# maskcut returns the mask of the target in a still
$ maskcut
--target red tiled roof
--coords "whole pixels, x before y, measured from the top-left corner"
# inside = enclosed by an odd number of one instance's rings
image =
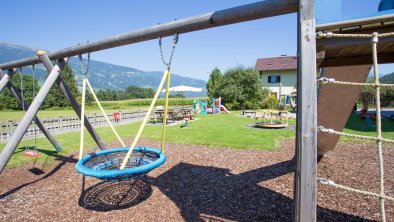
[[[257,59],[256,64],[256,70],[259,71],[279,70],[290,70],[297,69],[297,57],[295,56],[282,56],[284,57],[264,58]]]

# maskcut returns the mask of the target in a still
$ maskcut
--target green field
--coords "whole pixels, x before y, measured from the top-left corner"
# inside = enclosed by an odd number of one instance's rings
[[[358,115],[354,114],[352,114],[349,118],[349,119],[346,125],[344,132],[348,133],[361,135],[366,136],[371,136],[376,137],[376,122],[372,121],[373,126],[367,126],[365,120],[361,120]],[[394,123],[384,119],[382,119],[382,134],[383,138],[394,140]],[[364,140],[351,138],[342,136],[340,140],[340,142],[345,143],[374,143],[374,141],[370,140]]]
[[[250,128],[256,121],[253,119],[240,116],[240,112],[232,112],[232,114],[210,115],[200,115],[196,117],[200,120],[192,121],[190,127],[180,128],[180,125],[168,126],[167,131],[167,140],[169,143],[184,144],[192,144],[206,146],[214,148],[219,147],[224,147],[236,149],[256,149],[272,151],[278,148],[280,139],[295,138],[295,130],[265,130]],[[344,132],[372,136],[376,136],[375,127],[365,126],[363,120],[360,120],[357,115],[352,115],[349,120]],[[79,132],[74,132],[55,136],[65,151],[59,155],[66,155],[72,153],[76,153],[79,148]],[[32,163],[33,159],[22,155],[25,146],[30,146],[34,145],[34,140],[25,140],[20,144],[7,167],[13,167],[28,163]],[[132,138],[136,133],[141,122],[131,124],[115,126],[122,138]],[[161,126],[147,125],[141,137],[158,141],[161,141]],[[49,155],[49,160],[53,160],[57,155],[49,142],[44,137],[37,140],[41,152]],[[384,120],[382,124],[383,126],[383,136],[388,139],[394,139],[394,123]],[[116,139],[108,127],[97,128],[98,132],[105,142],[116,141]],[[87,132],[85,135],[85,149],[97,149],[96,145]],[[342,137],[340,143],[364,143],[367,141],[351,139]],[[39,161],[44,161],[47,155],[40,155]],[[4,148],[5,144],[0,144],[0,149]],[[290,124],[294,125],[295,121],[291,119]],[[51,112],[46,111],[47,115]]]
[[[190,127],[180,128],[180,125],[168,126],[167,131],[167,141],[170,143],[202,145],[212,147],[226,147],[238,149],[251,149],[274,150],[278,147],[278,140],[285,138],[293,138],[295,134],[293,130],[266,130],[254,129],[247,127],[254,124],[255,120],[240,116],[238,111],[229,115],[225,114],[217,115],[201,115],[196,117],[200,120],[192,121]],[[56,136],[56,138],[62,146],[64,150],[63,154],[67,154],[75,152],[79,149],[79,132],[74,132]],[[23,147],[35,145],[33,140],[26,140],[21,142],[15,154],[12,158],[8,166],[17,166],[32,160],[21,154]],[[125,125],[115,126],[122,138],[130,138],[135,135],[141,122]],[[160,140],[162,127],[157,126],[147,125],[142,136],[149,139]],[[49,155],[56,156],[50,143],[44,138],[37,139],[37,143],[41,150]],[[117,140],[111,132],[109,127],[96,128],[98,132],[104,141],[108,142]],[[97,146],[90,137],[88,133],[85,133],[85,149],[94,148]],[[0,144],[1,150],[5,144]],[[39,158],[45,159],[44,154]],[[294,124],[294,120],[289,123]]]

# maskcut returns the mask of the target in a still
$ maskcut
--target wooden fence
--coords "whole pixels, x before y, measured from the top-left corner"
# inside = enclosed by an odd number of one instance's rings
[[[54,118],[40,118],[47,129],[54,135],[68,132],[80,130],[80,119],[76,116],[61,116]],[[119,116],[119,120],[115,121],[113,113],[107,115],[110,120],[114,125],[118,125],[130,123],[143,119],[147,112],[146,110],[137,109],[139,110],[125,111],[120,111]],[[0,143],[8,141],[17,127],[19,122],[11,120],[7,121],[2,121],[0,127]],[[108,124],[102,114],[94,113],[90,115],[87,115],[87,117],[90,122],[94,127],[98,127],[107,126]],[[39,138],[44,136],[41,130],[32,122],[29,127],[25,134],[23,139],[30,139],[35,137]]]

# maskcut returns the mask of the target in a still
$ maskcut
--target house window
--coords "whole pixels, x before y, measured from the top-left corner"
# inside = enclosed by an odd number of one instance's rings
[[[281,79],[279,75],[275,75],[273,76],[268,76],[268,83],[280,83],[281,81]]]

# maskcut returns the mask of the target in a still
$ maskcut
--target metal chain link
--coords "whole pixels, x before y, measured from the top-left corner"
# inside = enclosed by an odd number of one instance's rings
[[[37,116],[35,115],[33,119],[34,133],[34,149],[37,153],[38,152],[37,141],[37,129],[36,120]],[[35,66],[33,63],[32,68],[32,82],[33,80],[32,86],[33,90],[32,95],[32,102],[34,99],[36,94],[35,83]]]
[[[24,93],[23,80],[22,71],[22,67],[19,68],[20,85],[21,96],[22,102],[21,100],[22,106],[23,111],[25,111],[25,105],[23,104],[26,104],[22,101],[24,101]]]
[[[171,52],[168,64],[164,58],[162,46],[162,37],[159,37],[159,45],[161,58],[164,65],[168,67],[169,70],[172,62],[172,61],[174,53],[179,37],[178,33],[175,33],[173,39],[173,43]]]
[[[88,56],[86,57],[88,57],[86,65],[84,65],[83,59],[81,53],[79,56],[78,54],[79,62],[80,66],[82,71],[83,77],[86,78],[88,77],[88,73],[90,68],[90,52],[88,52]]]
[[[390,88],[394,88],[394,84],[384,84],[378,83],[380,84],[370,83],[360,83],[352,82],[336,81],[335,79],[331,78],[321,77],[323,78],[319,78],[317,81],[322,84],[335,84],[342,85],[359,86],[364,86],[381,87]]]
[[[317,178],[318,181],[322,184],[333,187],[338,188],[349,191],[363,194],[371,196],[385,199],[389,200],[394,201],[394,198],[389,196],[383,195],[383,196],[379,194],[371,192],[365,191],[358,189],[353,188],[343,185],[338,184],[331,180],[324,178]]]

